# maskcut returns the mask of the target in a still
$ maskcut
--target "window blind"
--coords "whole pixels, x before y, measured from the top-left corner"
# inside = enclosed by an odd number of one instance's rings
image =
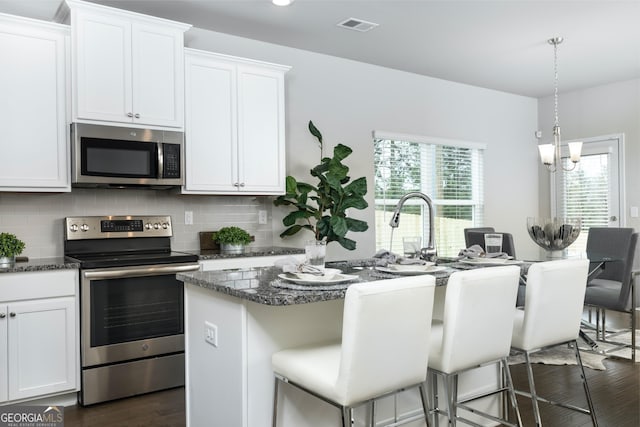
[[[423,248],[427,244],[429,225],[428,209],[424,201],[418,198],[408,200],[401,211],[399,227],[393,231],[388,224],[392,213],[400,198],[406,193],[416,191],[424,193],[432,199],[435,212],[434,225],[436,247],[440,256],[455,256],[464,245],[464,228],[483,225],[483,155],[484,145],[470,142],[460,142],[433,138],[405,135],[398,135],[376,132],[374,139],[376,249],[388,249],[395,253],[402,254],[402,237],[421,236]]]

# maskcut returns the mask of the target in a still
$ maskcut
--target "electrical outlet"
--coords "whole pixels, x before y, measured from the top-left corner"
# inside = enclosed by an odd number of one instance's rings
[[[267,224],[267,211],[265,210],[259,210],[258,213],[258,224]]]
[[[639,216],[639,212],[638,207],[634,206],[630,207],[630,216],[636,218]]]
[[[218,347],[218,329],[217,325],[215,325],[209,322],[205,321],[204,332],[204,337],[206,342],[214,346],[214,347]]]
[[[185,225],[193,225],[193,211],[185,211],[184,217],[185,223]]]

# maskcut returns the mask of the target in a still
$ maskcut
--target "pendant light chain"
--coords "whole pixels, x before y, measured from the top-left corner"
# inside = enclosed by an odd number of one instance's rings
[[[554,105],[555,121],[554,123],[557,128],[559,126],[558,105],[558,57],[557,53],[558,49],[558,44],[562,41],[557,39],[553,42],[554,48]]]

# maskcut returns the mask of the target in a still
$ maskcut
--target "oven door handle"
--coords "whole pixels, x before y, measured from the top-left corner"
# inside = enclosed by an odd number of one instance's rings
[[[138,267],[117,269],[103,270],[99,269],[95,270],[88,270],[83,272],[83,276],[88,279],[98,280],[140,276],[150,276],[172,274],[199,270],[200,266],[199,264],[183,264],[181,265],[166,265],[156,266]]]

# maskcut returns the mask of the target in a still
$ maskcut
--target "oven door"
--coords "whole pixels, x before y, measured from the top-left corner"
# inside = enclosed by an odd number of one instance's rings
[[[198,270],[199,265],[192,263],[81,270],[81,356],[83,368],[184,351],[183,283],[175,278],[175,273]]]

